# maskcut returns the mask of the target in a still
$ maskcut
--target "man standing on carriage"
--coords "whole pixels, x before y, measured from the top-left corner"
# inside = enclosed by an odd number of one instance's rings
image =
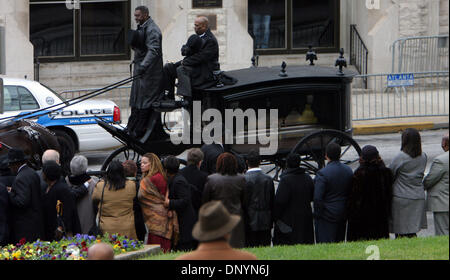
[[[147,124],[153,112],[151,105],[161,97],[162,93],[163,66],[162,57],[162,35],[159,28],[149,15],[149,9],[145,6],[140,6],[135,9],[134,17],[138,25],[137,30],[130,33],[130,44],[135,53],[133,62],[134,68],[133,76],[140,75],[133,82],[131,91],[130,100],[131,113],[126,130],[133,136],[139,138],[145,134]]]

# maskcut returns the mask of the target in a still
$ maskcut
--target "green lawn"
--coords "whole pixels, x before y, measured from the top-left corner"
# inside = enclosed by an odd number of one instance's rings
[[[438,237],[415,238],[409,239],[405,238],[393,240],[384,240],[330,244],[307,245],[247,248],[243,250],[256,254],[259,260],[366,260],[374,251],[366,253],[367,247],[373,245],[378,246],[379,250],[379,260],[449,260],[449,240],[448,236]],[[145,258],[144,260],[173,260],[182,253],[176,253],[174,254],[162,254]]]

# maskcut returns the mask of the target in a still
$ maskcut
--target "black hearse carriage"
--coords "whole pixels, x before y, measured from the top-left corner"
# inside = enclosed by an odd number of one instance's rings
[[[287,66],[283,63],[282,67],[256,67],[226,72],[226,75],[238,81],[233,85],[216,85],[206,89],[193,89],[193,101],[197,101],[201,101],[202,113],[211,108],[216,108],[224,117],[227,109],[240,109],[244,112],[249,109],[258,112],[265,109],[267,120],[271,109],[278,109],[278,120],[276,136],[278,146],[275,152],[269,155],[262,155],[263,164],[274,164],[274,168],[269,172],[276,170],[275,179],[278,178],[279,171],[283,168],[286,156],[291,152],[300,153],[302,160],[301,165],[313,174],[325,165],[325,149],[328,143],[334,141],[342,146],[342,161],[350,165],[356,166],[361,150],[357,143],[352,139],[351,98],[351,85],[354,73],[347,71],[340,72],[337,68],[314,66]],[[173,145],[164,123],[166,113],[175,109],[169,106],[165,110],[163,102],[154,106],[160,113],[155,113],[145,137],[141,141],[131,138],[121,130],[99,120],[100,125],[125,145],[114,152],[106,159],[102,169],[104,170],[114,158],[139,160],[142,155],[147,152],[152,152],[161,157],[169,155],[178,155],[189,148],[202,146],[193,142],[193,126],[189,124],[191,143],[185,144]],[[261,144],[249,144],[247,140],[242,144],[236,144],[239,131],[227,131],[223,129],[224,134],[234,133],[233,144],[224,143],[225,149],[243,157],[252,149],[259,149]],[[245,138],[255,133],[270,133],[266,131],[251,131],[246,120],[245,125]],[[193,102],[184,103],[190,114],[190,123],[193,123]],[[184,106],[180,100],[177,107]],[[202,122],[203,127],[209,123]],[[234,127],[236,130],[236,119]]]

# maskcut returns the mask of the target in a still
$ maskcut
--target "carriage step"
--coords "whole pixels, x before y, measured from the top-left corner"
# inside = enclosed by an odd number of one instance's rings
[[[152,103],[152,107],[155,111],[162,112],[170,112],[177,109],[182,108],[186,108],[189,106],[189,102],[184,100],[183,101],[167,100],[163,100],[165,101],[161,101]]]

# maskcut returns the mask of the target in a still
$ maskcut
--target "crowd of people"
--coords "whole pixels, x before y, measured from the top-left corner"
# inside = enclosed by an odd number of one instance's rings
[[[402,135],[400,151],[389,166],[385,165],[376,147],[369,145],[362,148],[359,167],[353,172],[350,167],[340,162],[341,146],[331,142],[326,149],[327,165],[312,178],[300,165],[300,155],[290,154],[276,192],[273,180],[260,169],[260,155],[252,150],[245,158],[245,167],[241,167],[242,158],[224,150],[220,143],[187,150],[187,166],[180,170],[180,160],[173,155],[162,159],[150,152],[141,157],[139,169],[135,161],[112,161],[101,179],[87,175],[88,160],[83,155],[77,155],[70,161],[70,175],[63,177],[58,151],[48,150],[42,155],[42,169],[36,172],[27,165],[27,158],[21,149],[12,149],[0,159],[0,245],[15,244],[22,240],[32,242],[38,239],[50,241],[77,234],[91,234],[102,233],[119,234],[151,244],[159,244],[164,252],[197,250],[191,258],[208,255],[208,248],[220,248],[224,249],[278,245],[308,244],[388,238],[391,232],[398,237],[411,237],[427,226],[426,211],[433,211],[436,235],[448,235],[448,159],[448,134],[442,138],[443,154],[434,159],[428,175],[424,176],[428,156],[422,152],[420,133],[414,129],[406,129]]]

